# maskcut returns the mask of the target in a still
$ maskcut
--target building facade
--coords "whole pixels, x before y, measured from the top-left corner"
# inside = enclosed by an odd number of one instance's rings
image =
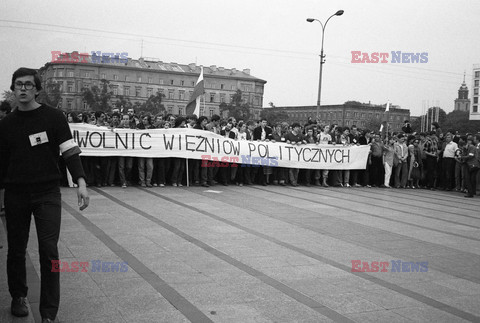
[[[383,121],[384,117],[388,117],[389,131],[401,131],[404,121],[410,119],[410,110],[391,106],[387,115],[385,115],[386,106],[356,103],[347,103],[339,105],[325,105],[320,107],[319,119],[321,123],[328,124],[337,124],[341,126],[350,126],[355,125],[360,128],[365,128],[369,124],[371,120]],[[316,106],[290,106],[288,107],[276,107],[270,109],[275,109],[282,110],[288,114],[290,123],[297,122],[301,124],[305,124],[310,116],[314,121],[316,117]]]
[[[466,111],[466,112],[470,111],[470,100],[468,97],[468,92],[469,92],[465,82],[465,76],[464,74],[464,79],[462,84],[458,91],[458,97],[454,102],[454,111]]]
[[[129,99],[132,104],[146,102],[150,96],[160,92],[163,96],[162,104],[165,106],[166,112],[178,115],[185,115],[185,110],[201,71],[201,67],[193,63],[186,65],[175,63],[166,63],[158,60],[142,58],[136,60],[129,58],[124,60],[104,58],[100,59],[89,55],[75,62],[67,58],[73,56],[73,53],[59,56],[56,61],[47,63],[40,71],[44,85],[49,82],[60,83],[61,97],[60,105],[64,111],[82,111],[91,110],[82,95],[82,88],[102,85],[102,80],[108,80],[110,88],[113,93],[110,104],[113,109],[119,96]],[[200,115],[210,116],[214,114],[220,114],[219,105],[223,102],[230,103],[237,90],[241,90],[244,102],[251,106],[253,115],[259,116],[263,102],[263,97],[265,81],[250,75],[250,69],[238,70],[234,68],[230,69],[214,66],[204,67],[205,101],[201,108]]]
[[[479,102],[480,78],[480,64],[477,64],[473,66],[473,70],[472,91],[472,97],[470,113],[469,119],[472,120],[480,120]]]

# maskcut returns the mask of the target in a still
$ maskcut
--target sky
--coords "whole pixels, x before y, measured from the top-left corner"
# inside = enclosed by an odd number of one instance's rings
[[[314,0],[245,0],[239,1],[217,0],[97,1],[5,0],[0,3],[0,44],[2,60],[0,64],[0,93],[9,88],[13,72],[20,66],[39,68],[52,59],[51,51],[72,52],[127,52],[129,57],[136,59],[142,56],[182,64],[196,63],[205,66],[215,65],[227,68],[250,69],[252,75],[267,81],[264,93],[264,107],[271,102],[276,106],[316,105],[317,100],[322,27],[318,22],[308,23],[306,18],[314,18],[324,22],[338,10],[344,10],[344,15],[330,18],[325,30],[324,45],[325,63],[323,67],[322,104],[340,104],[351,100],[375,104],[384,104],[388,101],[411,111],[411,115],[419,115],[429,106],[439,106],[447,112],[452,111],[465,71],[467,87],[472,88],[472,66],[480,63],[480,18],[480,0],[424,0],[385,1],[363,0],[330,1]],[[352,63],[352,50],[364,53],[389,52],[388,63]],[[392,63],[392,50],[407,53],[427,53],[427,63]]]

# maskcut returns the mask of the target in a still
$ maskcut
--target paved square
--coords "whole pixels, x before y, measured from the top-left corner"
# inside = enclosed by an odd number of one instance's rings
[[[322,188],[263,186],[216,186],[210,190],[202,188],[90,188],[91,204],[83,213],[77,210],[75,189],[62,188],[63,214],[59,249],[62,263],[88,262],[87,272],[62,272],[61,277],[61,300],[59,318],[61,322],[359,322],[480,322],[480,198],[464,199],[463,194],[439,191],[360,188]],[[0,263],[0,322],[39,322],[39,267],[35,228],[32,222],[27,261],[31,315],[26,319],[11,318],[5,266],[7,249],[4,225],[0,230]],[[358,269],[375,267],[374,262],[388,262],[376,272],[352,272],[353,260],[361,260]]]

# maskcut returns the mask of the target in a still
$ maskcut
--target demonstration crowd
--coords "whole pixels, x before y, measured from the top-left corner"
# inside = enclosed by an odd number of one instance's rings
[[[275,141],[298,145],[308,144],[357,145],[370,145],[370,153],[366,170],[313,170],[264,166],[240,167],[236,165],[195,160],[189,160],[187,170],[184,158],[96,157],[82,157],[89,185],[104,186],[120,186],[125,187],[138,184],[144,187],[185,186],[188,172],[190,185],[201,185],[206,187],[220,183],[224,185],[235,184],[240,186],[256,184],[263,185],[292,185],[350,187],[414,188],[439,189],[466,193],[465,197],[473,197],[476,193],[476,179],[479,166],[480,152],[479,135],[460,135],[452,130],[443,133],[437,122],[432,123],[432,131],[427,133],[413,133],[407,120],[402,132],[383,134],[367,130],[361,130],[356,127],[341,127],[337,125],[322,125],[310,119],[306,125],[282,123],[269,126],[266,120],[237,122],[234,117],[223,121],[217,114],[210,117],[202,116],[198,118],[194,115],[188,116],[136,114],[131,107],[125,115],[115,110],[112,114],[101,112],[81,113],[77,115],[73,111],[67,114],[68,121],[88,123],[103,127],[118,128],[143,129],[193,128],[212,132],[236,140]]]
[[[113,128],[146,129],[193,128],[212,132],[235,140],[274,141],[298,145],[309,144],[354,145],[371,145],[366,170],[324,170],[302,169],[262,166],[239,167],[231,164],[190,159],[187,170],[184,158],[99,157],[81,156],[87,179],[87,184],[91,186],[114,186],[119,185],[125,188],[132,185],[147,187],[181,186],[186,185],[187,173],[190,185],[207,187],[219,183],[224,185],[235,184],[240,186],[256,184],[263,185],[292,185],[350,187],[415,188],[439,189],[466,193],[465,197],[473,197],[476,193],[476,179],[479,166],[480,153],[479,134],[459,135],[451,129],[443,133],[436,122],[432,123],[432,131],[425,133],[413,133],[407,120],[402,132],[383,134],[373,131],[361,130],[356,127],[341,127],[337,125],[323,125],[311,120],[303,125],[297,123],[289,124],[285,122],[269,126],[266,120],[254,121],[236,121],[234,117],[224,121],[219,115],[197,117],[193,115],[185,117],[169,114],[165,115],[135,114],[134,108],[130,108],[124,115],[115,109],[111,114],[99,111],[87,113],[68,112],[66,116],[69,123],[84,123]]]

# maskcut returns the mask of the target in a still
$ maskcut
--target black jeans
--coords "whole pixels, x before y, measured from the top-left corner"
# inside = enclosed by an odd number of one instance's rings
[[[479,168],[478,167],[470,168],[470,166],[467,166],[466,184],[468,191],[468,195],[472,196],[476,195],[476,189],[477,183],[476,181],[477,173],[479,170]]]
[[[61,196],[59,187],[56,183],[42,186],[24,186],[12,188],[8,187],[5,192],[5,203],[8,245],[7,268],[9,291],[12,297],[26,297],[28,290],[26,282],[26,252],[29,236],[31,217],[33,212],[37,231],[41,271],[40,313],[43,318],[55,319],[58,311],[60,296],[60,272],[52,272],[52,260],[58,260],[59,256],[57,246],[61,223]]]

